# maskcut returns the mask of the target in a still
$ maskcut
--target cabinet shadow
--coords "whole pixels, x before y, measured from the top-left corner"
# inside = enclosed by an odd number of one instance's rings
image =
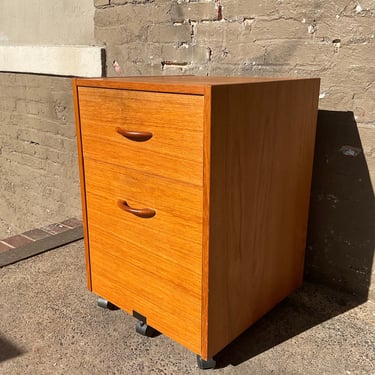
[[[223,368],[229,365],[236,366],[276,346],[321,323],[345,312],[361,304],[361,300],[354,298],[349,294],[337,292],[325,286],[304,282],[303,286],[297,291],[285,299],[280,303],[270,312],[252,326],[223,350],[215,356],[217,363],[217,368]]]
[[[0,363],[15,357],[22,355],[24,352],[20,349],[14,344],[7,339],[5,338],[0,336]]]

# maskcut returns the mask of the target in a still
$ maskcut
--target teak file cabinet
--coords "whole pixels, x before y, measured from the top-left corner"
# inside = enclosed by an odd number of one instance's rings
[[[319,79],[194,77],[186,76],[170,76],[91,79],[74,79],[74,88],[86,251],[88,288],[114,305],[139,318],[143,327],[152,327],[198,354],[204,363],[211,358],[301,284],[302,279],[317,113]]]

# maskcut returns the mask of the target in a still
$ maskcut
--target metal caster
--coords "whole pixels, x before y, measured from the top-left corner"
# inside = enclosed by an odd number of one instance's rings
[[[136,324],[136,332],[141,335],[148,337],[154,337],[158,335],[159,333],[159,331],[158,331],[152,327],[141,321],[138,321]]]
[[[212,358],[211,358],[207,360],[202,359],[200,355],[197,355],[197,362],[199,369],[204,369],[202,370],[209,369],[214,369],[216,365],[216,361]]]
[[[101,297],[98,297],[97,301],[97,305],[102,308],[110,310],[118,310],[119,308],[107,300]]]

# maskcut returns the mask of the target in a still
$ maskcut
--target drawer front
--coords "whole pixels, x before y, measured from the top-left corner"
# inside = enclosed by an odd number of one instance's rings
[[[202,185],[203,135],[203,96],[138,91],[92,88],[80,87],[79,92],[80,118],[83,148],[84,154],[93,158],[151,173],[162,174],[167,177]],[[142,137],[140,142],[137,136]]]
[[[148,323],[168,336],[196,352],[200,352],[201,322],[202,218],[202,188],[186,184],[177,183],[161,177],[146,175],[140,172],[85,158],[87,209],[92,287],[94,292],[106,298],[130,313],[134,310],[147,317]],[[155,209],[155,215],[150,218],[139,217],[123,209],[119,202],[127,201],[130,207]]]

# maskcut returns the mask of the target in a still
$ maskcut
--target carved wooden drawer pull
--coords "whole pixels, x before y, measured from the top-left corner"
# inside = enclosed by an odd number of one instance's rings
[[[123,129],[119,127],[117,127],[116,130],[119,134],[130,140],[138,142],[143,142],[148,140],[152,138],[153,134],[150,132],[131,131]]]
[[[156,213],[154,209],[148,208],[144,208],[138,209],[140,208],[134,208],[130,207],[126,201],[122,200],[118,200],[118,205],[121,209],[138,217],[145,218],[150,218],[154,217]]]

